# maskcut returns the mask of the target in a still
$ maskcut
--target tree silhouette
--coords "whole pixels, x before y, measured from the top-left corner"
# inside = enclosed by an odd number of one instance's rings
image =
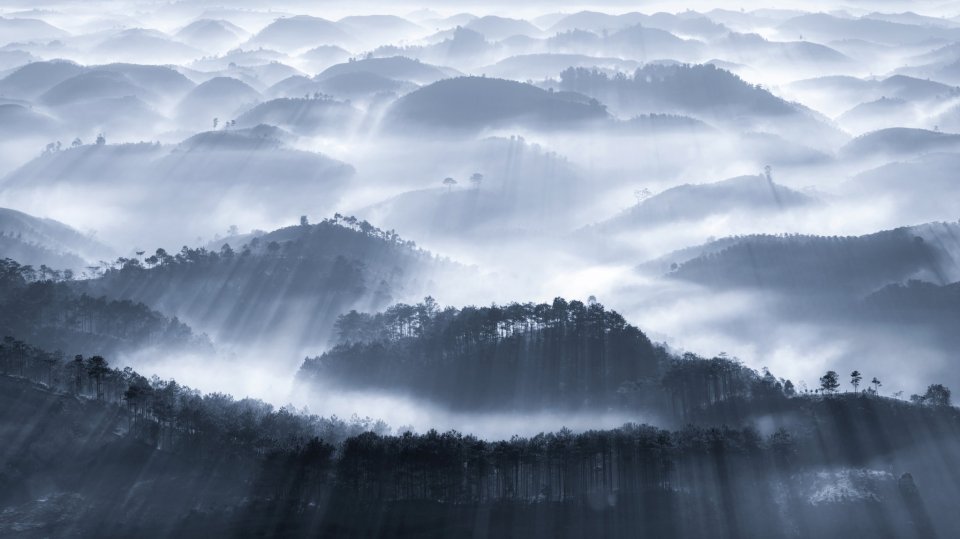
[[[916,395],[910,399],[931,406],[950,406],[951,402],[951,390],[941,384],[931,384],[927,389],[924,395],[915,400]]]
[[[80,395],[82,388],[82,375],[84,368],[84,359],[82,355],[76,354],[73,360],[74,382],[74,392],[76,395]]]
[[[858,370],[855,370],[850,373],[851,379],[851,385],[853,386],[855,394],[858,390],[858,388],[863,378],[861,374]]]
[[[90,377],[94,379],[96,386],[96,394],[97,400],[103,400],[103,377],[110,372],[110,371],[107,361],[101,356],[96,355],[87,359],[87,372]]]
[[[825,393],[835,393],[838,389],[840,385],[838,378],[838,374],[834,371],[830,370],[825,373],[825,375],[820,378],[821,388]]]
[[[879,389],[882,385],[881,381],[876,377],[872,378],[871,383],[874,387],[874,393],[879,394]]]
[[[479,189],[484,178],[483,174],[478,172],[474,172],[470,177],[470,181],[476,189]]]
[[[448,177],[443,180],[443,185],[447,186],[448,190],[448,192],[452,192],[452,187],[456,185],[457,181],[451,177]]]
[[[645,187],[634,191],[634,196],[637,202],[638,207],[643,201],[652,196],[652,192],[647,188]]]

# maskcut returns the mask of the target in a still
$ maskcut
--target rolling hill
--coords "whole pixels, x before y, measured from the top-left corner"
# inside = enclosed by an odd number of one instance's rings
[[[316,76],[317,81],[355,73],[368,73],[390,79],[411,81],[420,84],[429,84],[450,77],[459,73],[453,70],[432,65],[411,58],[400,56],[390,57],[372,57],[334,65],[326,69]]]
[[[292,51],[324,45],[334,45],[348,48],[356,43],[356,39],[336,23],[322,18],[305,15],[278,18],[254,35],[245,45],[249,47],[263,47],[272,48],[284,51]]]
[[[175,255],[159,251],[143,265],[131,265],[107,272],[101,279],[84,283],[83,289],[93,294],[138,301],[179,317],[214,336],[216,341],[228,343],[286,341],[285,346],[320,347],[331,336],[336,316],[353,308],[381,308],[398,296],[423,295],[426,283],[447,267],[442,262],[392,233],[379,230],[366,222],[339,216],[314,225],[291,226],[249,238],[224,238],[220,245],[231,245],[215,251],[185,249]]]
[[[817,205],[818,201],[810,196],[774,183],[763,175],[737,177],[713,183],[701,184],[687,184],[671,188],[646,199],[617,216],[596,225],[596,229],[603,232],[636,231],[651,225],[663,225],[685,221],[700,220],[713,215],[735,213],[751,215],[773,212],[782,212]]]
[[[109,248],[94,239],[58,221],[47,218],[38,218],[9,208],[0,208],[0,251],[3,257],[12,259],[24,265],[30,265],[37,269],[41,265],[60,270],[69,269],[78,274],[89,264],[104,259],[112,258],[113,254]]]
[[[546,91],[533,86],[509,80],[478,77],[460,77],[440,81],[417,90],[401,98],[389,110],[385,123],[389,129],[399,129],[403,126],[431,130],[472,131],[517,125],[544,129],[567,129],[607,119],[605,107],[579,94]]]

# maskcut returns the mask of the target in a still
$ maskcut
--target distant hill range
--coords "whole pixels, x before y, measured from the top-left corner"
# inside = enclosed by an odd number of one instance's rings
[[[618,215],[591,228],[604,232],[637,230],[636,227],[667,224],[672,222],[701,220],[712,215],[740,212],[745,214],[779,212],[817,205],[818,199],[775,183],[764,175],[735,177],[715,183],[699,184],[686,184],[671,188],[650,197]]]
[[[88,235],[83,234],[65,224],[49,218],[38,218],[9,208],[0,208],[0,257],[13,259],[22,264],[32,266],[36,269],[42,265],[57,270],[72,270],[78,274],[88,266],[104,259],[110,259],[114,256],[111,250]]]
[[[417,90],[399,99],[390,109],[384,121],[387,129],[396,130],[414,128],[425,132],[436,131],[444,132],[455,131],[477,132],[484,129],[517,126],[547,129],[571,129],[608,118],[605,108],[595,100],[570,92],[551,92],[526,84],[508,80],[479,77],[460,77],[440,81]]]
[[[659,268],[668,272],[669,277],[720,289],[740,288],[804,294],[810,296],[821,295],[859,299],[886,285],[917,279],[943,284],[960,280],[960,223],[931,223],[884,231],[862,236],[833,237],[801,235],[753,235],[721,239],[696,248],[677,252],[644,266],[651,269]]]

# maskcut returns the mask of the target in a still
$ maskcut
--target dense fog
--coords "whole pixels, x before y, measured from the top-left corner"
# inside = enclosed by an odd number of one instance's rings
[[[838,415],[863,413],[891,429],[919,413],[931,428],[875,452],[859,445],[831,465],[831,450],[798,444],[797,459],[775,473],[830,474],[853,495],[825,494],[832,501],[884,497],[864,490],[957,494],[957,476],[926,491],[903,479],[902,465],[957,444],[949,388],[960,387],[960,180],[960,3],[783,1],[774,6],[718,3],[444,2],[58,2],[5,0],[0,2],[0,327],[4,385],[37,406],[62,394],[92,399],[107,423],[113,406],[129,415],[128,436],[176,455],[184,434],[211,433],[156,410],[185,410],[190,397],[225,395],[298,418],[297,435],[331,444],[336,480],[346,480],[351,444],[371,433],[384,436],[455,430],[482,443],[561,432],[579,436],[635,436],[625,424],[651,425],[682,438],[682,427],[754,429],[765,439],[785,429],[803,440],[826,417],[825,443],[852,444]],[[912,493],[877,532],[948,536],[958,523],[936,506],[921,520]],[[749,485],[718,482],[720,527],[731,536],[771,536],[728,499]],[[545,479],[549,493],[537,492],[538,471],[523,486],[449,494],[443,499],[478,505],[518,495],[552,501],[563,479]],[[785,537],[817,535],[791,495],[779,492]],[[623,454],[599,457],[603,490],[627,492]],[[23,487],[13,517],[0,516],[0,534],[34,511],[26,505],[55,491]],[[696,528],[650,525],[650,533],[695,537],[719,517],[704,509]],[[658,485],[672,492],[699,487],[683,440],[676,486]],[[212,512],[179,530],[233,532],[236,523]],[[37,413],[34,425],[0,425],[2,433],[56,430],[61,420]],[[293,519],[289,534],[350,529]],[[356,496],[370,495],[383,474],[356,482]],[[396,487],[392,501],[419,499],[423,492]],[[40,484],[25,473],[0,476],[14,485]],[[39,536],[64,534],[64,528],[29,527]],[[130,516],[129,534],[152,519]],[[572,489],[597,494],[581,477]],[[403,534],[386,525],[372,535]],[[725,430],[741,449],[754,446]],[[11,451],[0,463],[18,467]]]

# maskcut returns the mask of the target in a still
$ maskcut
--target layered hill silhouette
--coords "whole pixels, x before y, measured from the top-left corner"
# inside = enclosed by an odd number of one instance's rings
[[[316,79],[320,81],[350,74],[367,73],[389,79],[410,81],[419,84],[429,84],[459,74],[456,70],[436,66],[403,56],[393,56],[389,57],[372,57],[333,65],[317,75]]]
[[[142,304],[129,301],[112,301],[99,296],[94,297],[75,291],[69,269],[63,271],[45,267],[31,268],[8,258],[0,259],[0,331],[4,336],[4,372],[8,371],[10,354],[16,353],[17,338],[21,347],[25,341],[53,352],[58,350],[62,359],[64,350],[93,350],[101,354],[116,355],[135,352],[154,347],[180,351],[209,351],[210,344],[206,336],[196,334],[186,325],[150,309]]]
[[[607,232],[638,230],[644,226],[699,220],[718,214],[742,213],[747,214],[777,213],[817,205],[818,201],[810,196],[777,184],[763,175],[737,177],[713,183],[701,184],[687,184],[671,188],[648,198],[617,216],[595,225],[596,230]]]
[[[960,34],[960,29],[896,22],[866,17],[854,18],[845,18],[824,13],[802,14],[785,21],[777,28],[783,35],[792,36],[800,34],[821,42],[844,39],[857,39],[890,45],[905,45],[918,44],[931,39],[956,39]]]
[[[8,208],[0,208],[0,250],[4,257],[10,258],[24,265],[29,265],[38,268],[42,265],[58,270],[71,270],[78,274],[88,265],[103,259],[113,258],[111,250],[88,235],[82,233],[58,221],[47,218],[39,218]]]
[[[292,51],[324,45],[334,45],[348,47],[356,43],[356,39],[336,23],[322,18],[305,15],[299,15],[290,17],[283,17],[275,20],[250,38],[246,46],[259,46],[287,51]]]
[[[900,156],[921,154],[941,151],[954,150],[960,147],[960,135],[945,133],[922,129],[896,127],[883,129],[865,134],[852,140],[839,151],[841,156],[852,159],[859,158]]]
[[[28,18],[14,18],[0,17],[0,45],[11,43],[35,40],[51,40],[64,38],[70,36],[69,32],[52,25],[40,19]]]
[[[141,302],[187,321],[223,343],[286,342],[285,346],[317,348],[331,336],[332,324],[338,315],[351,309],[375,309],[384,307],[396,297],[424,291],[428,282],[439,274],[446,264],[393,233],[379,230],[366,222],[338,216],[315,225],[294,226],[259,235],[222,239],[217,250],[183,248],[178,254],[159,250],[143,260],[128,260],[120,267],[106,272],[101,278],[83,283],[81,288],[91,294]]]
[[[229,120],[255,105],[261,100],[261,95],[253,88],[241,81],[230,77],[215,77],[197,86],[187,93],[177,106],[177,115],[185,121],[197,126],[207,126],[211,124],[213,118],[219,118],[223,121]]]
[[[11,200],[31,200],[37,193],[54,191],[63,196],[82,196],[100,210],[135,216],[163,204],[178,207],[176,214],[157,214],[148,222],[134,220],[119,227],[98,227],[104,238],[130,245],[142,234],[180,245],[195,238],[197,230],[225,230],[230,223],[218,216],[218,208],[225,209],[237,204],[265,219],[310,213],[332,205],[354,171],[351,166],[316,153],[290,149],[281,142],[262,140],[275,137],[270,130],[251,128],[234,132],[232,143],[204,145],[192,139],[182,146],[166,146],[153,143],[86,145],[40,155],[4,178],[0,192]],[[97,213],[82,212],[87,218],[96,220]],[[191,232],[184,234],[181,226],[188,222]],[[128,188],[117,189],[119,180]]]
[[[340,384],[356,387],[414,394],[447,407],[475,410],[493,409],[577,409],[609,406],[616,401],[616,391],[623,383],[654,379],[668,367],[669,358],[664,349],[655,346],[640,330],[626,322],[617,312],[605,310],[602,305],[555,299],[552,304],[515,303],[501,306],[439,309],[431,298],[417,305],[400,304],[374,315],[351,312],[337,319],[338,345],[321,356],[304,361],[299,378],[317,384],[317,389]]]
[[[35,98],[56,85],[74,76],[81,74],[85,68],[73,62],[62,60],[55,60],[43,62],[33,62],[17,69],[12,73],[0,80],[0,94],[9,97],[27,99]]]
[[[187,44],[200,49],[217,51],[227,49],[238,44],[249,37],[249,33],[238,26],[226,20],[220,20],[203,18],[194,21],[177,31],[175,37]]]
[[[298,134],[312,135],[322,133],[335,134],[347,132],[360,118],[360,112],[348,104],[337,100],[320,98],[278,98],[257,105],[237,117],[237,125],[243,127],[251,127],[262,124],[274,125]]]
[[[509,80],[478,77],[459,77],[438,82],[417,90],[399,99],[391,108],[384,122],[388,129],[399,129],[403,126],[428,131],[479,131],[484,129],[519,125],[545,129],[569,129],[608,119],[605,108],[599,103],[576,93],[551,92],[529,85]]]
[[[59,127],[59,123],[55,118],[26,106],[12,103],[0,103],[0,132],[6,136],[55,136]]]
[[[707,244],[702,253],[674,263],[670,277],[718,288],[743,288],[807,294],[841,295],[851,298],[860,298],[884,286],[912,279],[923,279],[944,284],[956,280],[958,256],[960,252],[960,229],[956,223],[933,223],[912,227],[905,227],[862,236],[836,237],[793,235],[778,236],[758,235],[722,240],[716,245]]]
[[[97,55],[106,58],[110,58],[116,61],[156,63],[166,63],[170,62],[179,63],[186,62],[202,56],[202,52],[159,31],[140,28],[133,28],[120,31],[103,40],[94,47],[92,51]]]
[[[580,68],[566,70],[561,76],[560,82],[561,88],[590,95],[619,110],[634,112],[671,111],[705,114],[715,117],[726,115],[750,114],[761,116],[784,116],[798,113],[796,107],[760,88],[750,85],[731,73],[711,65],[665,65],[649,64],[637,70],[629,77],[611,77],[598,71]]]
[[[461,159],[476,172],[454,178],[456,185],[446,185],[438,181],[434,187],[405,192],[359,211],[363,216],[422,239],[446,239],[469,238],[477,240],[520,234],[549,234],[569,229],[579,216],[574,212],[555,212],[555,206],[574,208],[585,194],[581,171],[566,159],[515,137],[486,139],[469,151],[464,151]]]

